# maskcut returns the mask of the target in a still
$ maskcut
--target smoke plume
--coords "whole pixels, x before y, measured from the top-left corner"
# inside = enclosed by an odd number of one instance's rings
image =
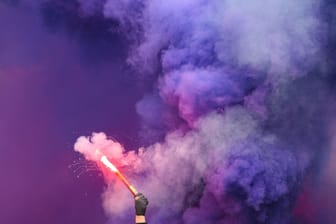
[[[321,1],[305,0],[242,1],[238,0],[187,0],[181,1],[135,0],[79,1],[83,16],[101,13],[107,19],[118,21],[120,30],[130,45],[127,62],[138,72],[140,80],[155,80],[152,89],[135,106],[144,123],[141,135],[144,140],[144,147],[134,151],[124,148],[117,141],[110,139],[103,133],[95,133],[90,137],[80,137],[75,144],[75,150],[84,154],[87,159],[96,160],[93,153],[98,148],[112,160],[117,161],[124,172],[149,199],[150,207],[148,212],[150,223],[212,223],[224,224],[229,223],[254,223],[283,224],[292,222],[292,211],[306,173],[310,170],[320,166],[321,156],[328,151],[327,136],[328,107],[330,90],[326,83],[321,66],[323,55],[325,24],[320,15]],[[132,221],[131,198],[115,181],[109,181],[103,196],[103,202],[106,213],[111,217],[111,223]]]

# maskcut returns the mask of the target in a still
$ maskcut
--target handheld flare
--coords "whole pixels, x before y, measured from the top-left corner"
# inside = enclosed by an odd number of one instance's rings
[[[117,177],[121,180],[133,195],[134,196],[135,196],[139,193],[138,192],[135,188],[135,187],[131,185],[128,181],[118,169],[109,161],[105,155],[103,155],[100,160],[101,162],[113,172],[115,173]]]

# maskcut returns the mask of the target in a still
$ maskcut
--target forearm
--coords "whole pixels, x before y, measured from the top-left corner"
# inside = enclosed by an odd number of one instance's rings
[[[141,216],[137,215],[135,217],[135,223],[138,224],[146,224],[146,221],[145,216]]]

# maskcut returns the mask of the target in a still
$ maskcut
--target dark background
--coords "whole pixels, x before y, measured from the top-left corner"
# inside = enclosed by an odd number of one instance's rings
[[[104,186],[102,178],[96,175],[82,174],[78,179],[74,168],[68,167],[81,156],[73,151],[73,144],[79,135],[90,135],[92,131],[104,131],[125,144],[129,148],[137,147],[138,143],[136,139],[139,124],[134,105],[142,96],[143,86],[139,86],[127,69],[124,63],[126,55],[125,43],[120,35],[109,31],[109,27],[114,26],[108,21],[104,21],[98,16],[86,19],[79,18],[63,5],[44,5],[36,7],[26,4],[17,4],[13,2],[0,2],[0,168],[0,223],[16,224],[21,223],[83,223],[104,223],[106,219],[101,206],[101,194]]]

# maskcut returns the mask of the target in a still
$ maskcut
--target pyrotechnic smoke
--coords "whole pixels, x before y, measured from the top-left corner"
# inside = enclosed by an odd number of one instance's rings
[[[79,137],[74,149],[84,154],[86,158],[95,160],[91,153],[97,148],[103,150],[109,158],[119,161],[139,189],[148,196],[150,203],[149,215],[150,223],[222,223],[265,223],[272,224],[289,223],[294,202],[306,170],[319,160],[319,153],[324,151],[325,124],[326,90],[318,65],[321,55],[321,33],[324,27],[318,11],[320,1],[306,0],[243,1],[239,0],[203,0],[167,1],[109,0],[105,1],[80,1],[83,12],[89,15],[100,10],[106,18],[118,20],[131,46],[128,62],[144,75],[157,78],[152,93],[148,93],[135,107],[144,121],[144,138],[153,138],[146,142],[159,142],[135,151],[127,151],[118,143],[108,138],[102,133],[96,133],[91,137]],[[106,212],[111,215],[112,223],[130,220],[130,196],[113,183],[109,184],[103,197]]]

